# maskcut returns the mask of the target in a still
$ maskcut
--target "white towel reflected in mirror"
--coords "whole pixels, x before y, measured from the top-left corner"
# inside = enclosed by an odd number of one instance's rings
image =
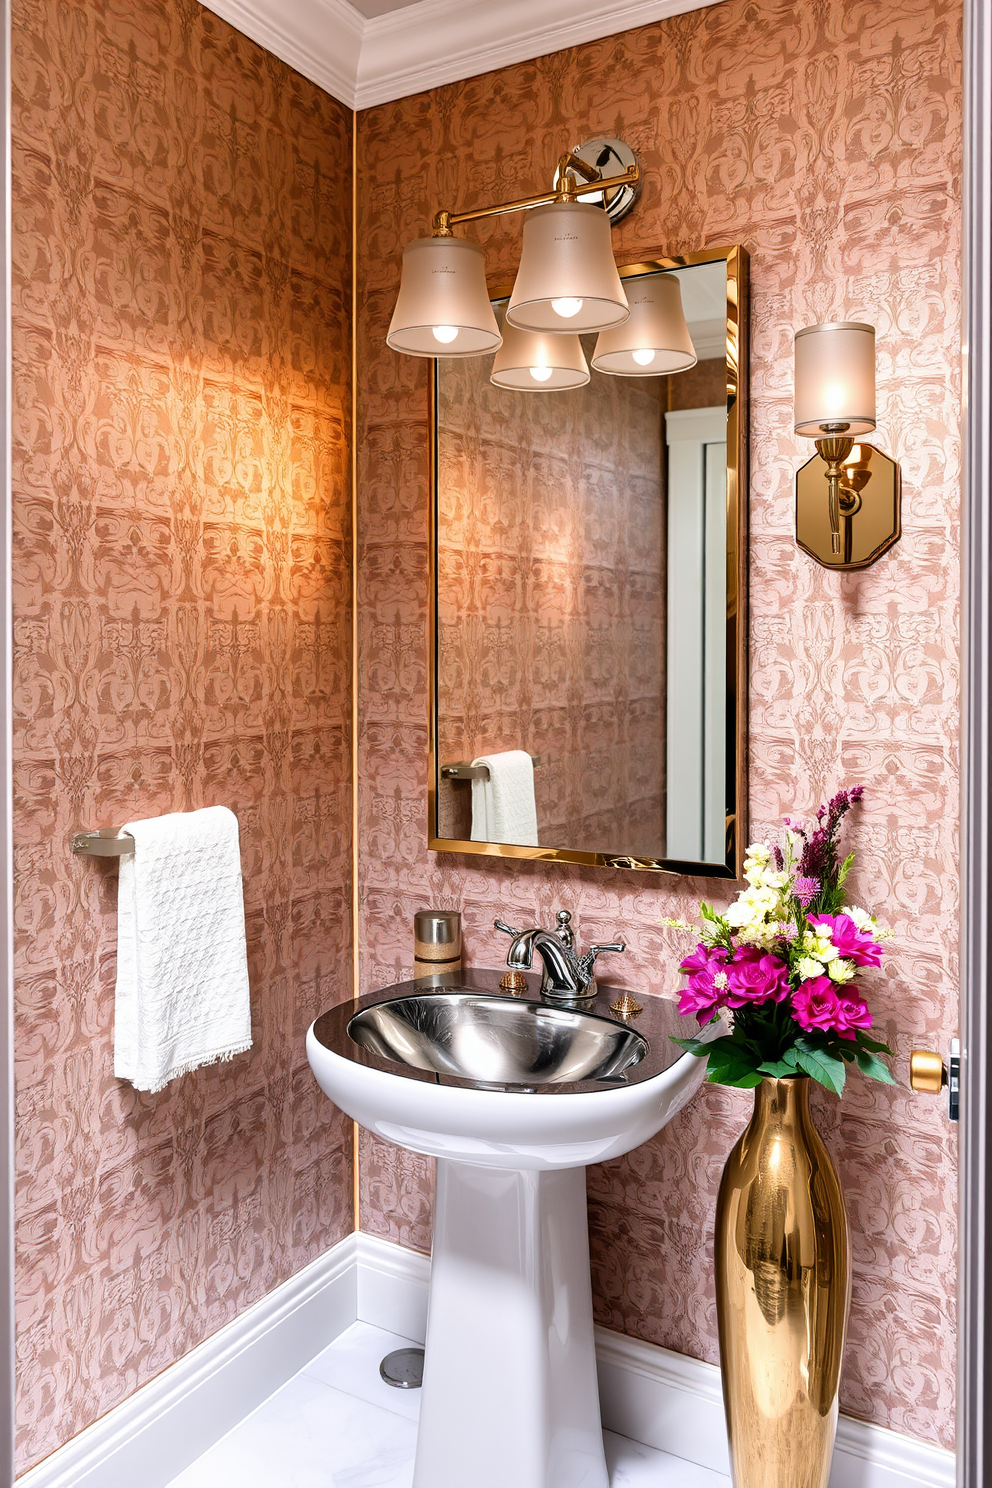
[[[488,766],[488,778],[472,779],[472,821],[471,840],[526,846],[539,846],[534,781],[534,768],[532,756],[521,749],[478,756],[472,762],[473,766]]]

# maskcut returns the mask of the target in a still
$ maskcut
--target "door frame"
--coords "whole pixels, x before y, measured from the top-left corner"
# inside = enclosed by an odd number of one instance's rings
[[[961,1035],[962,1039],[958,1371],[958,1488],[981,1488],[992,1475],[992,1362],[992,1253],[992,1115],[988,1090],[992,1059],[992,573],[992,0],[964,0],[965,49],[963,266],[964,313],[964,477],[962,497],[962,670]],[[10,233],[10,5],[1,0],[0,83],[3,95],[0,308],[0,481],[4,492],[0,527],[0,831],[0,980],[4,984],[0,1012],[0,1483],[14,1481],[13,1190],[13,1073],[11,673]]]
[[[958,1283],[959,1312],[957,1429],[959,1488],[981,1488],[992,1472],[992,1307],[990,1303],[992,1220],[990,1074],[992,1067],[992,712],[992,3],[988,0],[964,0],[964,36],[963,369],[962,607],[961,978],[961,1118]]]

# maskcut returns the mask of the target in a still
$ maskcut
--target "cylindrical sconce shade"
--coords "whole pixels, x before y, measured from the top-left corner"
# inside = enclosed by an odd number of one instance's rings
[[[578,335],[548,334],[522,331],[503,322],[503,342],[494,359],[491,380],[497,387],[527,391],[551,391],[581,387],[589,382],[590,376]]]
[[[627,300],[613,257],[610,220],[603,208],[579,202],[556,202],[531,210],[524,223],[521,259],[506,317],[508,323],[522,330],[582,333],[621,324],[628,316]]]
[[[401,285],[386,341],[393,350],[416,356],[468,357],[485,354],[499,347],[501,339],[487,289],[484,252],[477,244],[464,239],[440,236],[413,241],[404,249]]]
[[[849,322],[820,324],[798,331],[795,336],[794,432],[805,437],[820,439],[836,435],[851,437],[871,431],[876,425],[875,384],[875,331],[871,325]]]
[[[682,307],[681,288],[678,278],[673,273],[662,273],[627,281],[627,296],[630,309],[629,319],[621,325],[599,333],[591,364],[596,371],[615,375],[640,377],[678,372],[692,367],[697,359]]]

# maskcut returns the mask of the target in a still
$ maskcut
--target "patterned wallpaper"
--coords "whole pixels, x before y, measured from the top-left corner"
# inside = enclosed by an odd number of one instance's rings
[[[665,567],[663,483],[663,421],[668,379],[629,379],[593,373],[587,387],[569,392],[533,394],[498,389],[490,381],[491,358],[442,362],[439,383],[439,746],[442,760],[452,761],[496,750],[523,749],[540,758],[534,781],[540,844],[657,857],[664,853],[665,705],[664,681]],[[440,836],[466,838],[471,835],[471,787],[442,779],[439,796]]]
[[[361,568],[359,582],[362,683],[359,763],[363,987],[410,973],[413,911],[425,903],[463,909],[468,960],[498,965],[506,950],[490,927],[494,915],[549,923],[559,905],[575,910],[583,939],[627,938],[626,978],[639,989],[671,996],[682,942],[659,921],[685,912],[699,893],[726,900],[721,884],[432,854],[426,851],[427,366],[384,347],[404,242],[422,233],[436,207],[518,196],[545,184],[559,149],[581,137],[621,134],[638,150],[646,179],[639,207],[614,233],[619,257],[744,242],[752,254],[751,743],[750,801],[753,836],[771,832],[782,812],[805,813],[838,781],[863,781],[869,796],[855,833],[860,860],[853,889],[895,926],[895,952],[875,983],[881,1023],[893,1038],[901,1082],[913,1042],[944,1044],[956,1027],[957,885],[957,633],[959,434],[960,7],[956,0],[885,0],[863,7],[832,0],[732,0],[368,111],[359,118]],[[954,1431],[955,1145],[941,1103],[855,1081],[843,1105],[818,1098],[818,1119],[843,1174],[854,1234],[854,1300],[842,1392],[846,1411],[949,1447]],[[589,1174],[597,1314],[607,1325],[712,1361],[717,1355],[711,1264],[713,1202],[723,1159],[746,1120],[747,1096],[709,1088],[652,1143]],[[869,319],[878,326],[880,443],[903,462],[904,539],[867,572],[832,577],[801,554],[793,542],[793,472],[810,451],[791,434],[792,331],[800,325],[833,318]],[[364,1136],[361,1163],[362,1227],[423,1249],[430,1243],[431,1164]],[[496,278],[514,269],[521,222],[512,216],[474,225]]]
[[[321,1095],[306,1064],[302,1034],[314,1014],[350,991],[350,482],[350,182],[337,174],[352,145],[348,111],[191,0],[15,0],[13,22],[16,963],[19,1466],[26,1468],[351,1230],[351,1125]],[[238,813],[242,837],[255,1045],[249,1054],[173,1082],[158,1096],[141,1095],[112,1076],[116,866],[69,856],[72,830],[222,802]]]

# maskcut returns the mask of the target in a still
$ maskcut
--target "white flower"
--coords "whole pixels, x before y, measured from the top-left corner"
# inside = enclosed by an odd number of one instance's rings
[[[813,930],[806,933],[802,940],[801,949],[812,957],[823,963],[831,962],[837,958],[838,952],[832,943],[831,926],[816,926]]]
[[[713,977],[713,985],[715,989],[721,991],[725,989],[728,983],[727,973],[724,971],[717,971]]]
[[[857,973],[853,963],[838,957],[828,965],[827,971],[831,980],[839,984],[843,984],[852,981]]]
[[[822,963],[808,956],[804,956],[797,962],[797,970],[801,980],[811,980],[824,974],[824,967]]]
[[[873,916],[863,909],[857,906],[844,906],[840,913],[848,916],[860,931],[876,929],[876,922]]]
[[[746,850],[745,859],[746,863],[748,862],[767,865],[771,860],[771,851],[767,844],[755,843],[748,846]]]

